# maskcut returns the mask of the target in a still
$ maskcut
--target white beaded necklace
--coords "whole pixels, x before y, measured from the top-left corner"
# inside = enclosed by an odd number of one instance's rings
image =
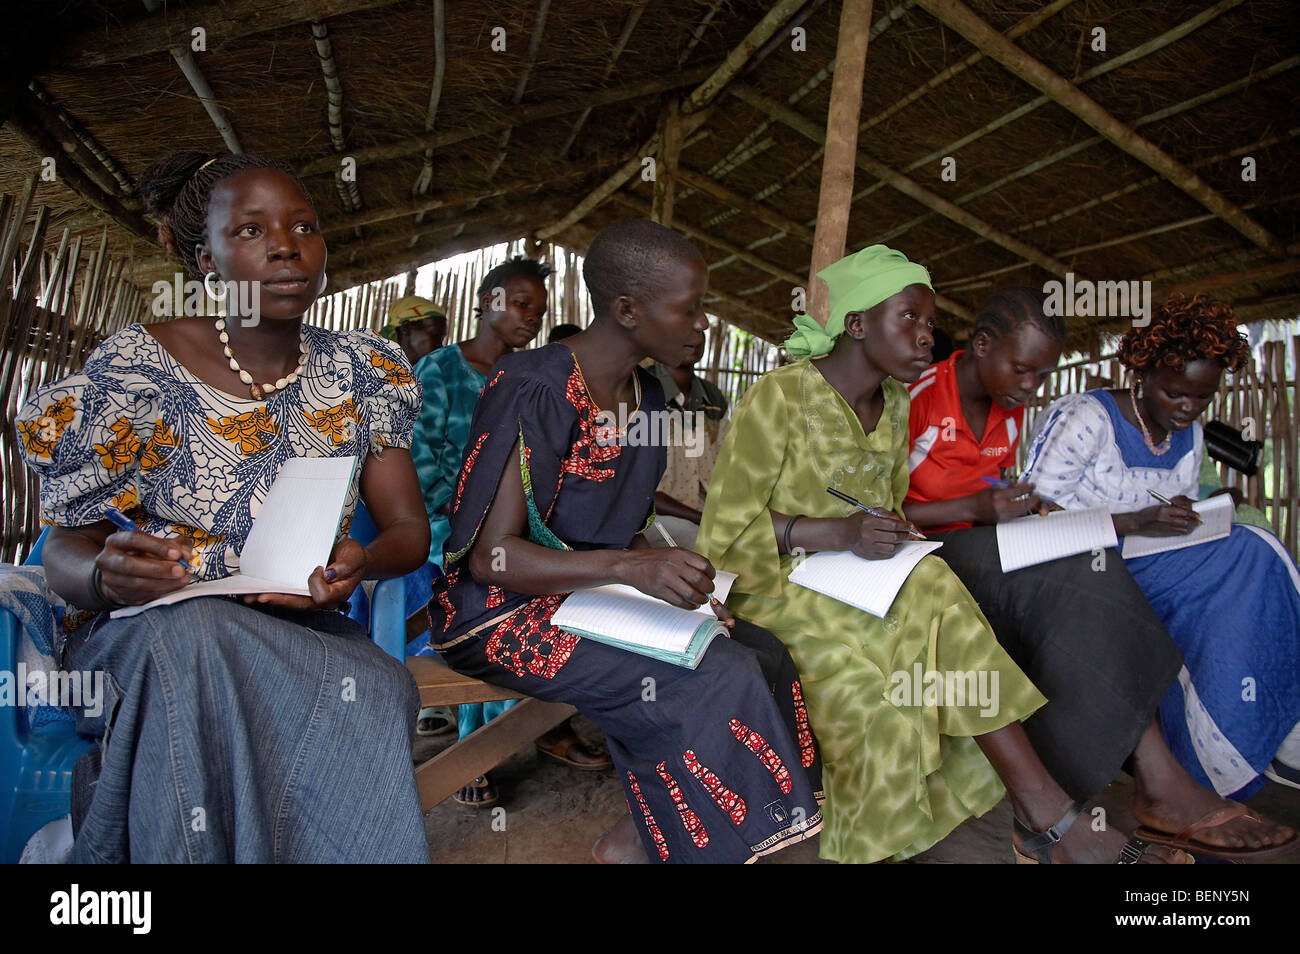
[[[1133,410],[1141,430],[1146,445],[1151,452],[1156,455],[1163,455],[1170,449],[1172,434],[1167,433],[1165,438],[1158,446],[1153,440],[1139,409],[1134,389],[1130,388],[1130,396]]]
[[[263,400],[272,392],[283,389],[297,381],[307,362],[308,348],[305,335],[300,331],[299,351],[300,355],[297,366],[294,370],[274,383],[257,384],[249,372],[241,368],[231,351],[224,318],[218,318],[214,324],[223,347],[223,354],[228,360],[231,370],[237,373],[241,382],[250,387],[251,396],[256,400]]]

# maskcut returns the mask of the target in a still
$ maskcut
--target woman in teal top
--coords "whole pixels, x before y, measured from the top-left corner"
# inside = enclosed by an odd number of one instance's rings
[[[474,410],[493,365],[506,353],[528,346],[539,333],[547,308],[546,279],[552,270],[537,260],[516,257],[493,268],[485,275],[476,292],[478,328],[474,338],[433,351],[416,363],[414,371],[424,388],[424,398],[413,441],[412,453],[430,523],[431,545],[422,592],[427,598],[429,581],[439,575],[443,562],[443,545],[449,534],[449,507],[460,471]],[[608,759],[586,750],[566,723],[537,740],[540,751],[575,768],[604,768],[612,764]],[[458,734],[463,738],[512,706],[517,700],[458,706]],[[455,795],[460,803],[484,807],[498,800],[492,785],[484,775]],[[414,655],[431,654],[425,634],[407,649]],[[422,709],[422,722],[431,712]]]

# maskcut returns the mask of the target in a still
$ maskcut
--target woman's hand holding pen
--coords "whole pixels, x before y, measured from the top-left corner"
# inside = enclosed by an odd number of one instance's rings
[[[915,529],[910,523],[884,511],[856,513],[842,519],[844,537],[841,549],[848,550],[865,559],[885,559],[893,556],[899,545],[914,538]]]
[[[1161,503],[1132,513],[1115,515],[1116,533],[1120,535],[1135,533],[1147,536],[1167,536],[1184,535],[1195,529],[1201,522],[1201,518],[1192,508],[1194,501],[1182,494],[1165,503]]]
[[[180,561],[190,561],[193,552],[190,540],[181,537],[161,538],[136,530],[120,530],[109,535],[94,563],[99,579],[98,589],[102,595],[118,605],[135,605],[148,602],[191,583],[191,574],[180,565]]]
[[[1058,509],[1033,492],[1034,484],[1026,482],[1004,486],[989,486],[966,498],[971,508],[971,522],[978,525],[990,525],[1015,519],[1034,513],[1044,514],[1052,509]]]
[[[714,568],[708,559],[692,551],[674,547],[663,549],[632,549],[621,551],[617,574],[619,581],[680,608],[694,609],[709,601],[713,588]]]

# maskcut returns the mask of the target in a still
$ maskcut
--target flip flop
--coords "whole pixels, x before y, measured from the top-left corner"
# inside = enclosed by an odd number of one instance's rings
[[[1193,838],[1196,833],[1215,828],[1239,818],[1245,818],[1262,824],[1262,820],[1250,813],[1244,805],[1234,802],[1229,802],[1219,808],[1212,810],[1196,822],[1179,832],[1174,834],[1143,826],[1134,830],[1134,836],[1152,844],[1180,849],[1186,852],[1229,861],[1261,860],[1273,858],[1294,851],[1300,843],[1295,835],[1286,843],[1260,848],[1235,848],[1210,844]]]
[[[596,771],[605,770],[613,767],[612,759],[606,757],[600,762],[580,762],[569,758],[568,753],[576,746],[584,745],[575,735],[571,735],[553,747],[545,747],[539,743],[535,743],[537,750],[542,754],[559,763],[575,769],[587,771]]]
[[[453,800],[464,806],[477,809],[487,807],[497,802],[499,798],[494,784],[485,776],[479,776],[464,787],[475,789],[483,793],[481,799],[476,801],[466,801],[461,796],[461,789],[453,794]]]

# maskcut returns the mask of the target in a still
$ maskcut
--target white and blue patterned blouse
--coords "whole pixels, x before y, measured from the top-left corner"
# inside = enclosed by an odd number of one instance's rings
[[[1171,435],[1169,449],[1159,456],[1146,447],[1141,432],[1123,417],[1113,396],[1103,389],[1082,394],[1067,395],[1056,400],[1037,418],[1023,476],[1034,483],[1036,491],[1069,509],[1103,507],[1116,514],[1137,511],[1157,504],[1150,491],[1172,498],[1181,494],[1195,500],[1199,494],[1199,472],[1203,449],[1200,422]]]
[[[107,506],[126,512],[143,531],[162,537],[184,534],[193,538],[195,579],[217,579],[237,572],[241,549],[272,482],[287,459],[297,456],[379,455],[386,447],[409,448],[422,393],[400,348],[369,331],[336,332],[303,325],[309,352],[304,370],[296,382],[262,400],[228,393],[204,383],[172,357],[144,327],[135,323],[104,342],[92,353],[83,370],[44,387],[29,397],[15,423],[25,461],[40,476],[42,519],[48,524],[73,528],[102,520]],[[340,536],[347,533],[358,494],[361,467],[355,469]]]

